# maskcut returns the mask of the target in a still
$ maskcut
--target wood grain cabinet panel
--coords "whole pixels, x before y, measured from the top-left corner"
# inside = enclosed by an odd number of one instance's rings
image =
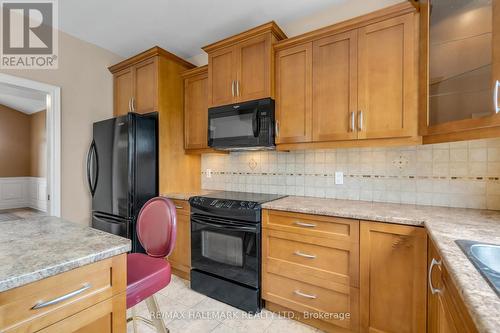
[[[419,333],[426,331],[426,246],[427,242],[425,228],[375,222],[362,221],[360,227],[360,308],[361,332],[378,332]]]
[[[414,25],[413,14],[409,14],[370,25],[359,29],[359,62],[358,66],[359,74],[358,106],[360,111],[358,122],[359,132],[359,138],[390,138],[410,136],[414,135],[418,124],[417,109],[417,93],[415,47]]]
[[[313,85],[312,89],[313,97],[313,141],[350,140],[357,138],[355,119],[357,111],[357,30],[344,33],[324,38],[313,42]]]
[[[276,55],[276,111],[276,143],[298,143],[311,141],[312,135],[312,43],[308,43],[278,51]]]
[[[185,124],[184,129],[184,134],[185,138],[184,145],[184,149],[204,149],[208,148],[208,77],[207,68],[205,65],[203,68],[199,68],[183,73],[184,81],[184,120]]]
[[[158,73],[158,64],[156,59],[152,58],[138,64],[134,67],[135,75],[135,96],[133,102],[133,111],[141,114],[146,113],[153,112],[158,110],[158,100],[157,96],[158,90],[158,81],[157,77]]]
[[[209,107],[214,107],[270,97],[274,97],[273,56],[273,50],[272,45],[277,41],[287,37],[273,21],[249,30],[202,48],[208,53],[208,81]]]
[[[119,74],[130,71],[132,79],[132,94],[130,103],[136,113],[144,113],[157,112],[158,119],[159,169],[159,193],[188,192],[199,191],[201,184],[201,176],[199,172],[201,163],[199,155],[187,154],[184,148],[185,132],[184,107],[184,80],[181,74],[189,69],[193,69],[195,66],[171,53],[156,46],[139,54],[125,60],[108,68],[114,76],[115,87],[115,115],[119,115],[116,111],[116,106],[125,103],[125,96],[121,102],[117,97],[122,95]],[[129,111],[125,110],[123,114]]]
[[[235,101],[236,95],[236,88],[235,83],[237,79],[237,57],[235,53],[236,51],[234,47],[230,47],[215,51],[209,55],[208,79],[209,101],[210,106],[217,106],[231,104]]]
[[[444,263],[440,255],[433,242],[429,239],[428,246],[428,269],[430,272],[430,281],[428,281],[427,296],[427,333],[476,333],[478,332],[458,291],[454,284]],[[432,294],[430,288],[431,283],[434,288],[438,289],[438,293]],[[438,263],[431,267],[433,259]]]
[[[418,121],[417,42],[415,10],[411,4],[405,3],[296,37],[277,43],[274,47],[276,54],[276,117],[279,129],[276,141],[279,150],[408,144],[422,142],[418,135]]]
[[[131,68],[126,68],[114,74],[114,115],[119,116],[124,115],[131,111],[131,101],[134,94],[133,69]]]
[[[190,218],[190,207],[188,201],[182,200],[173,200],[175,206],[177,211],[177,234],[176,243],[173,251],[168,258],[168,260],[171,264],[174,273],[186,279],[190,279],[191,261],[191,240],[190,233],[191,229]]]
[[[57,330],[52,325],[73,317],[74,315],[110,300],[114,297],[120,295],[125,303],[126,277],[126,254],[117,256],[84,266],[13,289],[0,293],[0,332],[31,332],[38,331],[44,328],[51,327],[47,332],[72,332],[77,329]],[[89,288],[73,297],[59,303],[36,309],[32,309],[34,305],[42,301],[52,300],[85,287]],[[116,315],[115,321],[116,325],[125,327],[125,305],[121,308],[117,306],[115,311]],[[85,317],[89,323],[99,321],[101,317],[93,312]],[[121,298],[117,300],[121,302]]]
[[[267,34],[262,36],[255,37],[239,44],[237,48],[238,66],[239,66],[236,90],[237,100],[241,102],[264,98],[271,96],[271,54],[272,50],[271,39],[271,35]]]

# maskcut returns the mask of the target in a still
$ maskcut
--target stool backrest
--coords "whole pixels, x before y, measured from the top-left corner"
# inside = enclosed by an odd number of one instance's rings
[[[148,255],[154,257],[164,257],[169,255],[174,248],[176,237],[176,208],[172,201],[166,198],[160,197],[155,197],[146,202],[139,213],[136,228],[138,239]]]

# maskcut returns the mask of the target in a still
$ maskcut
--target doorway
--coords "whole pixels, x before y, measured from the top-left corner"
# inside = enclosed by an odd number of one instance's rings
[[[25,208],[40,211],[52,216],[61,216],[60,200],[61,183],[60,138],[60,88],[47,84],[10,75],[0,73],[0,117],[2,117],[4,127],[2,141],[0,148],[0,210]]]

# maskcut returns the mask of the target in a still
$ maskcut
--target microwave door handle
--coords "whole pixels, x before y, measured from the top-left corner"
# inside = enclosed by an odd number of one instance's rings
[[[254,137],[258,137],[260,133],[260,122],[259,111],[257,108],[253,111],[252,124],[252,128]]]

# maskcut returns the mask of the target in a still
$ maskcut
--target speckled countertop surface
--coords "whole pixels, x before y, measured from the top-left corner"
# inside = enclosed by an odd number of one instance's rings
[[[0,292],[14,288],[79,267],[130,251],[131,246],[130,240],[58,218],[54,217],[39,217],[12,221],[0,222]]]
[[[161,196],[172,199],[183,200],[189,200],[190,197],[197,196],[206,195],[211,193],[218,192],[219,191],[211,190],[198,190],[200,191],[192,192],[180,192],[166,193],[162,193]]]
[[[500,211],[494,211],[438,207],[395,204],[303,197],[291,196],[264,204],[263,208],[287,211],[340,217],[420,226],[425,226],[430,236],[436,245],[479,331],[491,333],[500,332],[500,299],[489,285],[455,243],[456,239],[465,239],[490,243],[500,244]]]

